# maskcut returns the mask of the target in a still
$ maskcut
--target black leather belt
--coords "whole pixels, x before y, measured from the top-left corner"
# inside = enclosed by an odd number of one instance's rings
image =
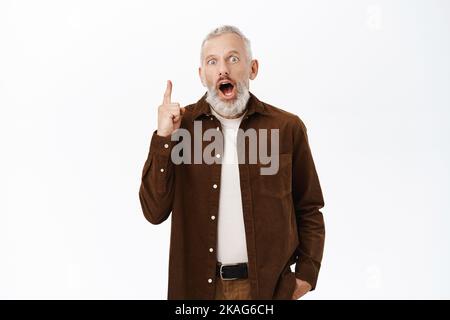
[[[216,273],[221,279],[226,280],[230,280],[243,279],[248,278],[248,270],[247,263],[224,264],[221,264],[219,261],[217,264]]]

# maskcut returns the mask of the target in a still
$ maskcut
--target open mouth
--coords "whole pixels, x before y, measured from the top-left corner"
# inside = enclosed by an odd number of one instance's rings
[[[219,89],[223,94],[225,97],[229,97],[233,96],[234,86],[231,82],[224,82],[219,85]]]

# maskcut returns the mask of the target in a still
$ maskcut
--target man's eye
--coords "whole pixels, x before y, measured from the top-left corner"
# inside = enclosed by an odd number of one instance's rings
[[[211,65],[215,64],[215,60],[213,59],[210,60],[209,61],[208,59],[207,64]]]
[[[230,62],[235,63],[239,61],[239,59],[235,56],[231,56],[230,58]]]

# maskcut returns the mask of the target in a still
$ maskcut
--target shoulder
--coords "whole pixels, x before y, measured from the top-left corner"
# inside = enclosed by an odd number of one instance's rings
[[[184,106],[186,114],[192,114],[197,104],[198,103],[192,103]]]
[[[306,128],[305,124],[299,115],[287,111],[280,107],[278,107],[263,101],[259,101],[264,105],[264,115],[268,117],[272,121],[277,122],[281,126],[287,126],[291,129],[295,131],[299,131],[306,132]]]
[[[189,123],[193,121],[195,112],[197,109],[197,104],[199,103],[195,102],[197,103],[193,103],[186,105],[183,107],[185,111],[184,111],[182,119],[182,123]]]

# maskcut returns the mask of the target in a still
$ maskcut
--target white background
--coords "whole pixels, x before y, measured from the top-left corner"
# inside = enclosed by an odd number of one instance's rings
[[[260,72],[249,88],[259,99],[297,114],[305,121],[325,200],[324,214],[327,234],[323,263],[316,291],[310,293],[304,299],[387,299],[450,298],[449,174],[450,130],[450,1],[253,1],[3,1],[0,6],[0,298],[151,299],[166,299],[170,220],[156,227],[145,220],[138,199],[141,171],[147,155],[151,133],[156,127],[156,108],[161,102],[167,78],[173,81],[173,100],[185,105],[196,102],[204,92],[197,74],[200,43],[210,30],[221,24],[235,24],[250,38],[255,58],[259,58]]]

